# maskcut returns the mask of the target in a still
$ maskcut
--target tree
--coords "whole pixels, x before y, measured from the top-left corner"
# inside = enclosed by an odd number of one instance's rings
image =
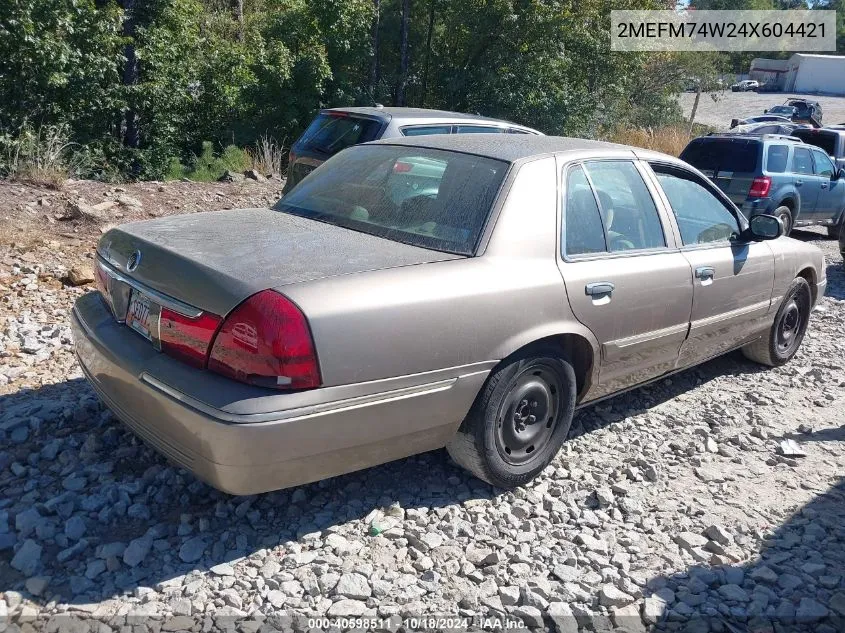
[[[400,62],[399,81],[396,90],[396,94],[395,101],[397,106],[406,106],[406,91],[408,79],[409,59],[409,43],[408,45],[411,15],[411,0],[402,0],[401,30],[400,33]]]

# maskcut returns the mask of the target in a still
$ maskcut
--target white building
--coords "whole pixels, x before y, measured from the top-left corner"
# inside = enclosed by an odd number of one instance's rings
[[[845,56],[796,53],[786,60],[759,58],[752,60],[749,77],[762,83],[773,83],[782,91],[800,93],[820,93],[845,96]]]

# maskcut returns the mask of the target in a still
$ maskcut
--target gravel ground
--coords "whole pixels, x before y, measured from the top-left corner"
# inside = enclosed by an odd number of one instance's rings
[[[806,97],[817,101],[822,105],[825,125],[845,123],[845,97],[807,95],[780,93],[732,92],[728,90],[718,93],[716,102],[707,94],[702,95],[696,115],[696,122],[722,129],[728,129],[732,118],[743,118],[751,116],[762,115],[764,110],[772,106],[784,103],[788,98],[799,97]],[[694,100],[695,93],[682,93],[679,98],[685,117],[689,117]]]
[[[347,628],[343,616],[357,616],[364,628],[383,630],[474,627],[492,630],[507,622],[574,633],[579,630],[742,631],[842,631],[845,608],[845,270],[834,243],[814,232],[799,232],[797,237],[818,244],[827,253],[829,285],[798,356],[784,368],[766,370],[735,353],[577,413],[571,438],[548,469],[529,486],[509,493],[494,489],[455,467],[441,450],[294,489],[250,497],[230,497],[208,487],[143,445],[100,404],[74,362],[67,320],[73,300],[89,288],[68,286],[63,261],[77,253],[58,243],[0,247],[0,491],[0,631],[73,628],[77,631],[292,630]],[[782,454],[785,439],[793,439],[801,456]],[[419,616],[448,616],[459,620],[402,621]]]

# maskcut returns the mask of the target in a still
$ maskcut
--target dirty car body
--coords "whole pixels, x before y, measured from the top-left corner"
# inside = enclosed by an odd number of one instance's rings
[[[489,440],[519,475],[505,480],[474,467],[457,448],[458,461],[497,486],[520,483],[550,460],[557,447],[534,464],[534,443],[565,440],[572,410],[742,346],[757,345],[776,329],[796,278],[811,287],[811,303],[824,292],[825,270],[819,250],[787,238],[759,241],[732,203],[701,174],[675,158],[643,150],[592,141],[539,136],[467,135],[395,139],[351,147],[316,169],[272,209],[224,211],[170,217],[120,226],[103,235],[96,254],[99,291],[79,298],[72,319],[78,358],[88,380],[117,416],[163,454],[219,489],[236,494],[250,494],[322,479],[468,439],[467,421],[501,391],[507,420]],[[502,391],[513,377],[515,397]]]

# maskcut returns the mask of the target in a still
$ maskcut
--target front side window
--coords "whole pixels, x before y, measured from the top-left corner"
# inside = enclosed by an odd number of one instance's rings
[[[604,229],[598,206],[593,192],[581,166],[576,166],[569,170],[567,177],[564,203],[565,254],[572,256],[596,253],[602,253],[607,251]]]
[[[438,125],[436,126],[415,126],[402,128],[402,134],[405,136],[416,136],[440,134],[451,134],[451,125]]]
[[[488,158],[453,152],[423,148],[385,145],[351,147],[330,159],[300,182],[272,208],[277,210],[424,248],[466,255],[473,254],[500,186],[508,169],[508,163]]]
[[[835,170],[834,166],[828,155],[821,151],[817,150],[813,150],[813,155],[815,163],[815,174],[829,178],[834,174]]]
[[[668,199],[678,224],[683,244],[691,245],[728,242],[739,236],[741,230],[738,220],[728,208],[707,186],[692,175],[668,168],[653,165],[658,180]]]
[[[611,252],[628,250],[660,248],[666,245],[663,230],[655,204],[636,166],[630,161],[610,160],[612,161],[590,161],[584,165],[599,201],[608,247]]]
[[[813,174],[813,165],[810,150],[796,147],[794,151],[793,164],[793,173],[810,175]]]

